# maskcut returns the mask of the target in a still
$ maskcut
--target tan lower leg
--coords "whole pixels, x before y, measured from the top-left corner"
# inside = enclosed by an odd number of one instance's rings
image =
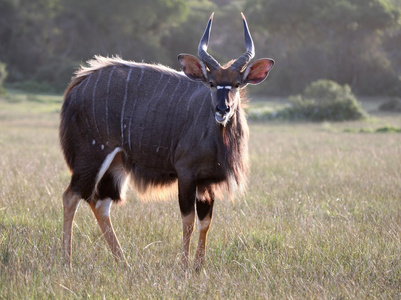
[[[98,200],[95,204],[90,202],[90,206],[92,209],[98,222],[100,228],[107,242],[111,249],[113,255],[117,261],[121,261],[127,263],[124,255],[118,240],[115,234],[110,218],[110,208],[112,200],[110,199],[106,199],[104,200]]]
[[[203,220],[199,221],[200,225],[200,228],[199,237],[197,249],[195,257],[195,267],[198,271],[203,265],[205,260],[206,250],[207,233],[209,229],[211,221],[211,220],[210,216],[206,216]]]
[[[184,268],[188,267],[189,252],[190,242],[191,236],[194,228],[195,212],[191,212],[191,213],[185,216],[182,216],[183,232],[183,244],[182,263]]]
[[[71,267],[71,258],[72,252],[71,248],[73,231],[73,220],[80,201],[80,196],[74,195],[69,186],[65,192],[64,191],[63,198],[64,213],[63,232],[63,254],[65,263]]]

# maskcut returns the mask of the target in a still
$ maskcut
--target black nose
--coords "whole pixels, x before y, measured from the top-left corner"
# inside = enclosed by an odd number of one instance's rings
[[[217,105],[216,107],[216,111],[221,113],[224,114],[225,114],[229,113],[230,109],[230,108],[225,105]]]

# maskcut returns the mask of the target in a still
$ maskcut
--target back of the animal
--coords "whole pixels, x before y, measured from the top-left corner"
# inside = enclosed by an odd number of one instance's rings
[[[126,172],[138,177],[134,180],[140,193],[150,185],[163,185],[176,179],[172,163],[174,159],[172,149],[176,148],[178,141],[185,128],[190,127],[191,116],[181,117],[194,111],[201,113],[196,107],[200,105],[202,101],[195,101],[199,95],[209,96],[203,85],[192,82],[182,74],[165,67],[125,62],[118,60],[98,57],[89,62],[90,67],[80,69],[67,90],[61,114],[60,136],[62,148],[73,177],[78,181],[76,193],[82,194],[84,200],[92,197],[96,186],[101,183],[95,181],[100,169],[111,153],[121,156],[123,170],[119,170],[122,176]],[[112,199],[119,200],[119,191],[114,191]],[[198,122],[205,119],[200,116]],[[117,148],[119,153],[113,153]],[[114,161],[113,156],[108,161]]]

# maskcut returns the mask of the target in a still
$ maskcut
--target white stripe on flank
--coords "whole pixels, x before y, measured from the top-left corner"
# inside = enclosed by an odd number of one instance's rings
[[[132,102],[134,103],[133,106],[130,119],[129,121],[128,134],[128,140],[130,152],[131,150],[131,133],[132,123],[134,116],[136,108],[136,104],[138,103],[138,90],[142,80],[144,72],[144,67],[140,66],[141,70],[141,74],[139,79],[136,85],[137,87],[137,98]]]
[[[155,102],[156,107],[151,111],[156,111],[156,115],[157,114],[157,107],[161,107],[159,104],[160,99],[164,100],[163,96],[165,96],[164,93],[166,89],[169,85],[171,77],[169,77],[163,88],[160,92],[157,98],[157,99],[152,100],[152,104]],[[148,146],[149,145],[151,144],[153,139],[152,136],[152,135],[154,131],[154,123],[153,121],[151,127],[150,131],[149,140]],[[149,105],[149,109],[151,105],[151,103],[150,102]],[[158,116],[154,116],[156,117]]]
[[[231,90],[232,87],[230,86],[217,86],[217,89],[226,89]]]
[[[99,131],[96,120],[95,107],[95,103],[96,91],[99,79],[101,75],[102,71],[102,69],[99,69],[98,77],[97,77],[92,94],[92,109],[93,119],[95,126],[96,129],[100,139],[101,139],[100,131]]]
[[[161,97],[167,85],[168,84],[164,84],[164,86],[163,91],[160,91],[156,88],[159,87],[163,77],[164,77],[164,73],[160,73],[160,77],[155,87],[151,96],[149,97],[147,109],[145,113],[145,119],[149,118],[148,117],[148,114],[151,109],[152,104],[155,100],[155,96],[156,92],[159,94],[158,99]],[[142,128],[139,140],[139,151],[141,151],[142,147],[144,131],[145,131],[145,128],[148,129],[147,127],[143,126],[142,125],[141,130]],[[150,138],[149,141],[148,145],[150,144],[151,140]],[[150,130],[150,135],[152,134],[152,130]]]
[[[170,117],[170,112],[172,107],[173,107],[172,103],[177,101],[176,96],[177,95],[175,95],[179,88],[182,88],[181,83],[181,78],[178,78],[178,83],[177,81],[176,87],[173,93],[170,98],[170,103],[169,101],[168,106],[167,117]],[[163,127],[163,131],[161,137],[160,135],[159,145],[157,149],[159,149],[162,143],[162,140],[165,136],[165,131],[167,128],[171,129],[172,123],[173,122],[168,122],[168,120],[167,119],[166,124],[166,126]],[[180,100],[181,98],[184,93],[181,93]],[[189,84],[187,87],[187,91],[188,89],[188,88]],[[168,126],[167,126],[168,123],[170,125]],[[186,91],[185,92],[186,94]]]
[[[161,83],[164,76],[164,73],[160,73],[161,76],[160,77],[156,85],[155,84],[155,89],[154,89],[152,94],[150,98],[149,99],[151,102],[153,98],[154,100],[155,93],[159,91],[157,88],[160,86],[160,82]]]
[[[107,156],[102,164],[100,169],[96,177],[95,186],[95,191],[97,190],[97,186],[100,181],[106,172],[109,168],[111,164],[114,159],[115,155],[119,152],[123,150],[122,148],[118,147],[117,147],[109,154]]]
[[[126,81],[124,99],[121,114],[121,144],[123,147],[124,143],[124,127],[125,129],[124,123],[124,119],[125,107],[127,99],[128,93],[128,86],[130,78],[133,68],[130,68],[130,69],[127,76]]]
[[[83,104],[83,109],[85,116],[85,120],[88,127],[88,128],[92,128],[91,127],[89,123],[85,107],[85,91],[91,79],[92,75],[93,74],[89,75],[87,79],[86,78],[86,83],[81,93],[83,99],[82,106]]]
[[[106,120],[107,138],[107,142],[108,140],[110,135],[108,115],[108,102],[110,93],[110,89],[111,79],[116,67],[117,66],[113,66],[113,67],[109,75],[107,87],[106,98],[105,108],[106,112]]]
[[[83,97],[85,92],[85,91],[89,82],[90,82],[92,75],[93,74],[90,74],[87,79],[85,86],[84,86],[81,94],[82,94]]]
[[[181,108],[181,103],[184,99],[188,99],[185,97],[189,90],[191,82],[188,79],[187,84],[187,86],[185,90],[185,92],[181,93],[180,97],[179,98],[175,107],[175,110],[173,114],[173,120],[176,120],[177,116],[178,118],[178,113]],[[170,127],[169,134],[166,136],[172,137],[171,140],[170,150],[168,156],[169,157],[173,154],[170,152],[172,152],[174,140],[176,132],[176,127],[178,127],[174,124],[179,122],[173,122]],[[172,129],[172,133],[171,131]]]
[[[203,108],[205,104],[205,101],[206,103],[209,96],[209,93],[206,93],[205,97],[202,102],[202,104],[199,110],[194,122],[193,123],[194,126],[200,126],[198,125],[197,124],[200,114],[205,110]]]
[[[209,115],[208,118],[207,123],[206,121],[207,126],[205,126],[204,130],[199,140],[201,141],[204,137],[206,133],[206,132],[209,128],[210,119],[213,115],[211,114],[207,114]]]
[[[195,97],[196,100],[196,98],[201,91],[202,90],[199,86],[199,88],[197,88],[195,92],[192,94],[188,100],[186,112],[187,116],[188,115],[192,104],[192,102]]]

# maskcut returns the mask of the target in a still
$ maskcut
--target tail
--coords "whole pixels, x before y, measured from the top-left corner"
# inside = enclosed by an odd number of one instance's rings
[[[73,104],[74,100],[71,93],[71,88],[69,88],[69,92],[65,95],[60,115],[59,136],[61,146],[65,159],[70,170],[72,171],[73,169],[75,159],[76,147],[75,143],[70,139],[80,133],[77,127],[78,112],[74,109]]]

